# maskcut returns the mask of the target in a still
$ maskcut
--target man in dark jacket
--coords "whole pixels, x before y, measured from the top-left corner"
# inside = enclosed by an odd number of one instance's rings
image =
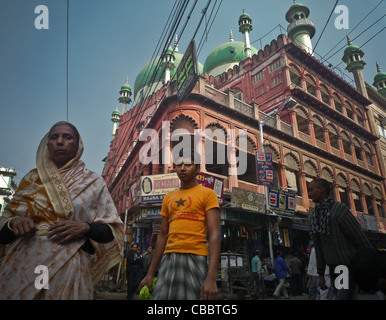
[[[313,180],[310,184],[308,189],[309,197],[315,204],[315,209],[310,218],[312,237],[314,242],[315,248],[317,267],[317,271],[319,275],[319,285],[323,290],[326,287],[324,277],[325,266],[329,264],[332,285],[336,294],[336,300],[353,300],[357,299],[358,288],[349,271],[348,273],[348,288],[343,285],[339,285],[339,290],[336,286],[335,280],[338,280],[335,271],[336,267],[341,266],[336,270],[349,270],[351,260],[359,249],[368,248],[373,247],[367,238],[356,219],[350,211],[347,205],[336,201],[332,195],[330,183],[324,179],[319,178]],[[342,279],[347,275],[342,274]]]

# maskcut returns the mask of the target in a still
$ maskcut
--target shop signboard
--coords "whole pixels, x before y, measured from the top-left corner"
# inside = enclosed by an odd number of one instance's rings
[[[214,191],[218,198],[219,204],[222,204],[223,200],[223,198],[224,180],[221,178],[216,177],[205,173],[199,173],[197,176],[197,183],[198,183],[213,190],[215,190]]]
[[[381,234],[382,233],[386,234],[386,223],[379,221],[380,222],[377,222],[378,230]]]
[[[269,188],[268,197],[269,209],[278,214],[289,215],[294,215],[296,211],[296,194],[292,192],[288,191],[281,190],[276,188]]]
[[[141,219],[147,219],[160,218],[162,217],[160,213],[161,211],[161,207],[159,206],[154,206],[156,207],[151,207],[141,208],[140,215]]]
[[[189,45],[177,69],[177,97],[179,104],[190,94],[194,87],[196,83],[199,76],[195,42],[196,41],[192,40]]]
[[[141,177],[139,185],[140,185],[140,197],[142,203],[154,203],[161,202],[166,194],[171,191],[176,190],[180,187],[180,181],[176,173],[171,173],[167,174],[163,174],[146,176]],[[220,205],[222,202],[224,184],[224,180],[220,178],[204,173],[199,173],[197,176],[197,183],[214,190],[218,198]]]
[[[161,202],[166,194],[170,191],[178,189],[180,185],[180,181],[176,173],[167,173],[169,174],[164,174],[144,176],[140,178],[141,194],[141,203],[148,203]]]
[[[236,187],[232,187],[231,203],[231,207],[240,208],[253,211],[260,212],[265,212],[265,198],[263,194],[258,193]]]
[[[272,186],[274,185],[273,174],[272,153],[270,153],[256,152],[257,184],[260,185],[268,186]]]
[[[378,228],[375,216],[372,216],[364,213],[362,217],[366,220],[367,224],[367,230],[378,232]]]

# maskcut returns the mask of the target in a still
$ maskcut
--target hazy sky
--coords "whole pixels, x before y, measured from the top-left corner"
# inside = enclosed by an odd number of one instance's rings
[[[143,67],[152,57],[174,3],[172,0],[69,0],[69,84],[68,111],[66,102],[67,18],[67,0],[0,0],[0,166],[16,168],[18,182],[30,170],[35,167],[36,150],[41,139],[54,123],[68,118],[79,130],[85,145],[83,159],[89,169],[101,174],[103,166],[102,160],[108,153],[112,130],[111,114],[117,106],[120,112],[122,107],[118,101],[120,88],[128,77],[130,86],[134,89],[135,78]],[[310,19],[315,23],[316,33],[312,41],[314,47],[319,39],[315,53],[316,58],[327,57],[346,44],[345,36],[349,33],[354,45],[363,46],[365,66],[364,73],[365,81],[372,85],[376,70],[376,60],[380,64],[382,71],[386,72],[386,41],[385,21],[386,3],[381,0],[340,0],[337,5],[344,5],[348,10],[348,29],[336,29],[335,20],[342,22],[342,13],[333,13],[327,25],[327,21],[336,0],[304,0],[300,2],[310,8]],[[292,0],[261,1],[257,0],[212,0],[209,10],[222,3],[198,58],[202,64],[213,49],[229,40],[229,31],[233,31],[235,41],[243,41],[243,36],[238,30],[238,19],[244,9],[253,19],[253,29],[250,35],[252,45],[258,49],[276,39],[279,33],[285,33],[288,23],[285,19],[285,14],[292,4]],[[196,29],[207,0],[199,0],[185,31],[180,38],[179,51],[184,52]],[[48,29],[35,29],[35,19],[40,18],[40,13],[35,13],[35,8],[41,4],[48,8]],[[335,66],[339,65],[336,73],[346,75],[344,80],[351,82],[353,77],[345,71],[345,64],[341,63],[344,47],[328,61]],[[194,40],[199,43],[204,31],[205,22],[209,20],[209,12]],[[379,4],[370,15],[353,30],[356,25]],[[187,12],[192,8],[193,0],[188,5]],[[181,31],[186,14],[177,33]],[[326,25],[323,35],[319,38]],[[336,45],[335,49],[328,53]]]

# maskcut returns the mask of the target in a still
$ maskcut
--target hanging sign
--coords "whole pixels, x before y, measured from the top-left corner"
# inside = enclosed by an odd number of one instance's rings
[[[194,87],[196,83],[199,76],[198,70],[198,66],[196,52],[195,42],[196,41],[192,40],[189,45],[177,69],[177,97],[179,104],[190,94]]]
[[[272,153],[270,153],[256,152],[257,175],[257,181],[258,185],[270,186],[274,186],[273,172]]]

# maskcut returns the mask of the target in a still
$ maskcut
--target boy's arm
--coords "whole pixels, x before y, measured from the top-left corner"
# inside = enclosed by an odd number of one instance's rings
[[[201,289],[201,300],[214,300],[218,292],[216,281],[218,274],[218,267],[220,255],[220,246],[221,248],[219,228],[220,225],[219,208],[213,208],[208,210],[206,214],[207,218],[207,227],[209,234],[209,261],[208,272],[206,278],[203,283]]]

